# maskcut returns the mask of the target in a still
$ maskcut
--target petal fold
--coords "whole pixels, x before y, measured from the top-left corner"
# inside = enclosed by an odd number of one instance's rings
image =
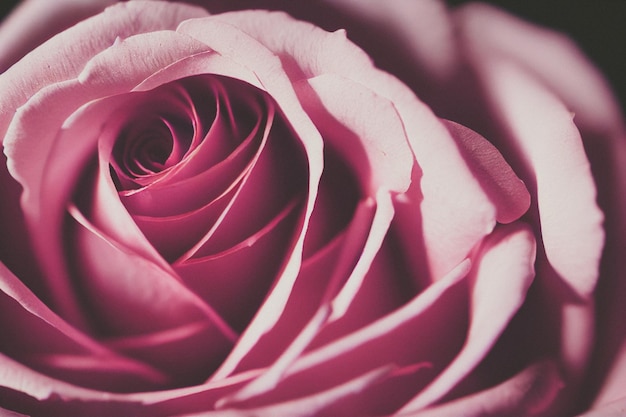
[[[500,227],[487,238],[475,261],[473,270],[470,275],[472,283],[470,325],[465,345],[459,354],[448,366],[429,386],[403,407],[402,412],[412,412],[432,404],[441,398],[465,376],[469,374],[487,354],[523,303],[528,289],[533,280],[536,243],[532,232],[529,227],[517,225]]]

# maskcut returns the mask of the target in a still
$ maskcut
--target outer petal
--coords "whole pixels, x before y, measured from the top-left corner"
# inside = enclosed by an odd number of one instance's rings
[[[311,92],[303,84],[298,84],[297,90],[305,108],[319,127],[328,145],[336,148],[346,163],[353,167],[356,175],[362,182],[366,195],[373,196],[380,187],[395,192],[405,192],[410,183],[413,160],[402,121],[399,117],[392,103],[363,86],[343,77],[332,74],[325,74],[306,80]],[[342,127],[347,131],[339,137],[335,132]],[[326,110],[326,115],[319,106]]]
[[[524,184],[517,176],[498,150],[484,138],[470,129],[453,122],[445,121],[446,126],[456,141],[466,162],[474,174],[479,180],[484,190],[497,209],[496,218],[500,223],[509,223],[521,217],[529,208],[531,201],[530,195]]]
[[[173,30],[184,19],[207,15],[206,11],[200,8],[178,4],[159,3],[147,1],[134,1],[121,3],[108,9],[103,13],[86,20],[54,37],[37,48],[0,76],[0,137],[3,137],[15,110],[37,91],[46,86],[76,77],[82,70],[87,61],[101,51],[111,46],[118,37],[125,38],[135,34],[168,29]]]
[[[375,27],[376,36],[393,34],[396,40],[407,53],[404,57],[413,63],[412,67],[423,69],[425,73],[413,77],[422,79],[437,80],[444,80],[451,75],[457,65],[456,44],[454,40],[454,29],[444,2],[437,0],[428,0],[416,2],[411,0],[404,0],[382,3],[375,0],[324,0],[329,4],[357,19],[359,23],[367,22],[367,31],[371,31]],[[355,27],[356,42],[369,52],[373,48],[376,62],[383,61],[382,66],[389,65],[385,60],[386,56],[385,51],[376,50],[377,44],[373,42],[360,41],[360,36],[365,35]],[[348,32],[352,34],[352,28],[347,28]]]
[[[101,11],[107,6],[113,4],[117,0],[92,0],[76,2],[72,0],[51,2],[43,0],[25,0],[13,11],[0,27],[0,74],[8,68],[21,57],[52,36],[80,21]]]
[[[454,24],[458,26],[462,37],[470,37],[491,56],[505,57],[535,77],[561,99],[575,115],[576,124],[586,131],[597,133],[614,133],[624,129],[624,125],[619,107],[606,80],[574,43],[564,35],[529,23],[486,4],[475,3],[464,6],[453,12]]]
[[[595,286],[598,276],[599,263],[604,241],[603,215],[596,203],[596,188],[580,135],[572,119],[572,115],[554,95],[526,73],[506,60],[487,56],[479,43],[470,41],[468,48],[474,52],[472,63],[478,71],[485,88],[489,105],[508,142],[501,144],[503,148],[514,153],[522,165],[536,195],[541,233],[547,258],[552,266],[566,283],[582,297],[589,297]]]

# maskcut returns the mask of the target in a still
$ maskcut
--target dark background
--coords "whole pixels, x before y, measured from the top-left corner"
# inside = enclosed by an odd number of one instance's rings
[[[542,25],[550,27],[569,34],[605,74],[612,85],[622,104],[622,108],[626,110],[626,0],[487,0],[486,2],[497,5],[519,16]],[[18,2],[17,0],[0,0],[0,16],[4,17]],[[469,0],[446,0],[452,6],[467,3]],[[289,0],[293,1],[311,1],[309,0]]]

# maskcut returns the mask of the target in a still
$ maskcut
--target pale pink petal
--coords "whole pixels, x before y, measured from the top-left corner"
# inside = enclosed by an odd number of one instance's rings
[[[561,379],[556,364],[549,362],[541,362],[530,366],[511,378],[492,388],[429,408],[411,413],[394,414],[394,417],[488,417],[544,415],[557,396],[562,385]]]
[[[189,56],[163,68],[149,77],[134,89],[134,91],[147,91],[172,81],[192,76],[206,74],[212,74],[226,76],[239,80],[244,81],[258,88],[263,88],[253,71],[227,57],[210,50],[203,53],[199,53]]]
[[[459,354],[431,384],[403,407],[402,412],[411,412],[433,404],[453,388],[462,378],[470,373],[487,354],[525,300],[526,293],[533,280],[536,243],[532,231],[525,225],[511,225],[497,229],[484,242],[481,251],[476,257],[471,275],[472,288],[470,326],[465,345]]]
[[[365,195],[374,196],[379,188],[397,192],[405,192],[410,183],[413,160],[402,122],[392,103],[363,86],[343,77],[332,74],[325,74],[307,80],[306,84],[299,83],[295,86],[305,109],[319,129],[325,141],[325,145],[333,148],[352,169],[361,182]]]
[[[156,32],[150,34],[133,37],[117,43],[92,59],[77,80],[71,80],[53,85],[43,89],[29,99],[28,103],[21,107],[10,126],[5,139],[5,146],[11,172],[23,185],[28,199],[35,198],[30,193],[38,194],[44,170],[48,176],[51,170],[55,171],[54,164],[62,158],[48,157],[54,147],[59,151],[65,151],[61,140],[56,140],[57,132],[74,111],[91,100],[128,91],[158,69],[187,55],[206,50],[204,46],[187,37],[178,35],[174,32]],[[134,61],[131,57],[155,44],[162,44],[159,55],[151,60]],[[73,158],[79,158],[94,145],[86,138],[78,142],[73,137],[69,144],[79,150],[73,152]],[[63,152],[64,158],[61,164],[79,169],[81,164],[68,164],[70,157]],[[92,138],[99,132],[91,126],[89,132]],[[119,68],[121,64],[125,71],[112,73],[112,68]],[[40,162],[47,161],[52,167]],[[70,181],[76,177],[70,175]]]
[[[292,290],[302,261],[302,250],[305,234],[314,204],[323,166],[322,140],[317,130],[300,105],[291,83],[284,73],[279,59],[259,43],[231,25],[222,23],[209,18],[186,21],[178,27],[178,31],[199,39],[213,49],[240,65],[254,69],[260,83],[274,99],[304,146],[308,159],[308,190],[302,231],[297,237],[293,253],[284,270],[255,317],[242,336],[221,369],[216,375],[223,377],[231,372],[261,336],[271,329],[283,312]]]
[[[563,101],[569,110],[573,112],[576,125],[583,129],[598,134],[613,134],[625,129],[620,109],[608,84],[600,72],[572,41],[566,35],[526,22],[489,5],[477,3],[461,7],[453,12],[453,19],[460,32],[461,39],[467,38],[485,53],[493,57],[504,57],[535,77]]]
[[[614,136],[592,137],[586,144],[587,150],[593,150],[590,154],[594,175],[599,193],[599,202],[605,213],[605,228],[607,239],[601,266],[601,274],[595,294],[595,300],[602,300],[596,307],[596,347],[590,367],[590,371],[584,380],[586,392],[595,392],[597,387],[601,387],[593,406],[599,407],[622,396],[626,385],[626,320],[622,319],[626,316],[626,280],[623,275],[626,270],[626,258],[623,250],[626,246],[626,175],[626,135],[622,133]]]
[[[65,1],[57,1],[53,3],[43,0],[25,0],[20,3],[2,23],[0,27],[0,42],[3,46],[0,50],[0,73],[6,69],[24,55],[54,35],[68,28],[78,22],[100,12],[107,6],[113,4],[116,0],[92,0],[76,2],[71,0]]]
[[[360,23],[367,22],[369,30],[375,30],[378,36],[393,34],[398,40],[398,48],[406,59],[410,60],[414,68],[424,69],[425,73],[417,76],[431,81],[438,80],[444,81],[452,75],[457,63],[457,53],[453,26],[447,9],[443,1],[435,0],[424,0],[417,2],[410,0],[405,0],[383,3],[376,0],[324,0],[329,4],[347,12],[349,16],[357,19]],[[377,48],[375,43],[360,43],[369,53],[370,47]],[[384,59],[387,54],[383,51],[375,50],[375,56],[379,55]],[[352,32],[348,27],[348,33]]]
[[[421,171],[414,175],[412,187],[405,198],[399,197],[398,202],[407,206],[407,210],[399,211],[398,216],[416,216],[414,209],[418,207],[420,219],[429,276],[433,278],[442,276],[465,257],[474,246],[485,236],[491,232],[496,222],[496,209],[465,162],[459,150],[444,126],[418,101],[414,100],[400,111],[405,121],[409,139]]]
[[[488,100],[508,142],[503,146],[513,149],[527,173],[524,177],[535,184],[528,184],[536,196],[542,238],[548,260],[563,280],[581,296],[588,297],[595,287],[601,253],[604,242],[603,215],[596,203],[596,188],[579,132],[572,120],[573,116],[556,97],[529,75],[508,62],[497,59],[490,59],[477,52],[474,63],[488,95]]]
[[[599,343],[596,339],[596,327],[597,323],[596,312],[596,301],[586,300],[582,302],[571,301],[563,291],[554,291],[552,303],[557,305],[557,300],[562,301],[562,306],[559,314],[560,320],[560,358],[562,368],[568,372],[570,386],[576,386],[588,369],[594,343]],[[537,269],[537,276],[550,274],[541,270],[542,266],[540,264]]]
[[[2,233],[0,237],[0,261],[16,275],[20,277],[21,281],[37,295],[45,300],[45,285],[42,281],[42,273],[34,259],[32,246],[20,205],[20,196],[22,192],[22,188],[19,183],[12,178],[6,166],[6,158],[0,156],[0,193],[2,200],[0,207],[0,229]]]
[[[498,222],[506,224],[518,219],[529,209],[531,197],[523,182],[519,179],[497,148],[477,133],[468,128],[451,121],[444,122],[464,155],[466,162],[474,174],[479,180],[486,193],[497,209],[496,218]]]
[[[0,99],[0,137],[3,137],[15,109],[21,106],[33,94],[45,86],[74,78],[82,71],[84,66],[93,56],[112,45],[117,38],[124,38],[140,33],[169,29],[173,30],[182,20],[193,17],[205,16],[207,12],[203,9],[188,5],[134,1],[121,3],[108,9],[103,13],[86,20],[54,37],[37,48],[4,73],[0,79],[0,89],[3,93]]]

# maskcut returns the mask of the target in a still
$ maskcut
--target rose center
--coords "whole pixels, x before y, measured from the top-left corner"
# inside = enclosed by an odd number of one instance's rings
[[[135,140],[123,140],[118,143],[122,149],[114,149],[115,158],[123,160],[122,168],[127,175],[138,177],[148,174],[153,174],[161,171],[165,168],[165,164],[172,152],[173,144],[173,139],[170,132],[166,130],[166,126],[157,126],[152,127],[148,130],[137,135],[130,134],[129,136],[135,136]]]

